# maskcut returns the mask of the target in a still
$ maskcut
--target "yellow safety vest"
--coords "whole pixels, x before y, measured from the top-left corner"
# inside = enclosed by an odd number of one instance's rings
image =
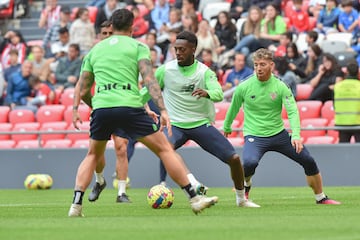
[[[360,81],[356,79],[346,79],[342,81],[335,84],[334,91],[334,101],[335,121],[335,125],[360,125]]]

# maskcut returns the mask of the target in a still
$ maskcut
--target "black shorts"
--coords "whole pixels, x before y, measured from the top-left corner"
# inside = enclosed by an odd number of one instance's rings
[[[133,139],[137,139],[149,135],[158,131],[158,127],[151,117],[150,118],[144,108],[120,107],[115,107],[111,108],[100,108],[95,110],[91,113],[90,130],[90,138],[96,140],[110,140],[111,134],[115,133],[115,134],[122,130],[124,133],[123,137],[127,136]]]

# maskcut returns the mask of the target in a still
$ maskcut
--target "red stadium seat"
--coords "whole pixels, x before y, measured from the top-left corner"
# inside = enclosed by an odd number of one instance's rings
[[[71,147],[74,148],[88,148],[89,146],[89,140],[82,139],[78,140],[74,141],[74,142]]]
[[[83,104],[82,104],[80,105],[79,106],[78,111],[81,117],[82,121],[89,121],[91,110],[87,105]],[[64,120],[69,124],[73,123],[72,122],[73,112],[72,106],[68,106],[64,112]]]
[[[0,106],[0,123],[5,123],[9,121],[9,117],[10,107],[6,106]]]
[[[223,129],[222,131],[224,121],[222,120],[217,120],[216,122],[215,120],[214,127],[216,128],[223,133]],[[238,120],[234,120],[232,124],[232,128],[234,129],[235,128],[239,128],[240,126],[240,124]],[[231,137],[238,137],[239,133],[239,131],[233,130],[233,132],[228,136]]]
[[[335,115],[334,109],[333,106],[333,101],[331,100],[327,101],[323,104],[323,105],[321,109],[321,117],[324,118],[328,119],[329,122],[334,119]]]
[[[327,133],[328,136],[330,136],[334,137],[336,143],[338,141],[339,137],[339,132],[335,130],[328,130]],[[335,125],[335,120],[333,119],[328,123],[328,127],[334,127]]]
[[[334,144],[335,142],[335,138],[331,136],[311,136],[313,137],[308,137],[305,142],[304,144]]]
[[[33,132],[38,131],[40,127],[40,123],[36,122],[31,122],[33,123],[19,123],[15,124],[12,130],[14,132],[21,132],[21,134],[17,134],[13,133],[11,137],[12,137],[12,139],[16,141],[27,140],[34,140],[38,138],[38,134],[34,133],[28,134],[24,134],[27,132]]]
[[[87,133],[68,133],[66,137],[68,139],[72,140],[72,142],[75,142],[76,140],[83,139],[89,139],[89,132],[85,132]],[[84,131],[88,131],[90,128],[90,123],[89,121],[85,121],[81,124],[79,124],[80,130]],[[71,123],[67,128],[68,131],[77,131]]]
[[[309,84],[297,84],[296,89],[296,100],[298,101],[303,100],[307,100],[310,96],[313,90],[313,87]]]
[[[13,125],[14,124],[8,123],[0,123],[0,132],[8,132],[12,131]],[[10,138],[10,134],[0,134],[0,140],[9,140]]]
[[[29,149],[30,148],[41,148],[41,143],[37,140],[21,140],[20,142],[19,140],[15,146],[15,148]]]
[[[15,147],[16,143],[14,140],[0,140],[0,149],[10,149]]]
[[[57,139],[55,140],[50,140],[46,141],[44,145],[42,146],[45,148],[67,148],[71,147],[72,143],[73,142],[69,139]]]
[[[74,88],[69,88],[65,89],[61,95],[60,99],[60,103],[63,105],[68,106],[73,104],[74,94]]]
[[[234,137],[230,137],[228,138],[227,138],[231,144],[235,147],[239,146],[243,146],[244,144],[244,138],[240,137],[232,138]]]
[[[31,122],[35,122],[35,113],[28,109],[15,109],[9,112],[9,122],[13,124],[20,123]]]
[[[39,108],[36,114],[36,116],[37,122],[41,123],[50,122],[63,121],[63,112],[65,111],[65,107],[66,106],[58,104],[60,105],[44,105]]]
[[[225,85],[226,84],[226,80],[229,75],[232,71],[232,69],[227,69],[222,76],[222,79],[220,83],[221,85]]]
[[[46,122],[41,125],[40,130],[41,131],[47,132],[62,131],[66,131],[68,125],[66,122],[62,121],[57,121],[59,122]],[[64,139],[66,135],[65,132],[64,133],[50,134],[41,134],[41,139],[45,141],[57,139]]]
[[[215,104],[215,114],[216,112],[215,120],[224,120],[228,109],[230,105],[230,102],[218,102],[216,103]]]
[[[326,127],[328,122],[328,120],[324,118],[307,118],[309,119],[305,119],[301,120],[301,128],[309,128]],[[301,137],[306,141],[308,137],[315,136],[325,136],[326,134],[326,130],[301,130]]]
[[[95,23],[98,10],[99,9],[95,6],[88,6],[87,8],[89,11],[89,18],[91,22],[92,23],[94,24]]]
[[[302,119],[311,118],[319,118],[321,115],[322,102],[321,101],[313,100],[308,100],[306,101],[298,101],[297,104],[299,112],[300,117],[301,121]]]

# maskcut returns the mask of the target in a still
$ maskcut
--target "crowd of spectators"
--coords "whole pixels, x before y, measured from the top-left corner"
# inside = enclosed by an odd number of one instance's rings
[[[245,0],[232,0],[230,11],[221,11],[212,19],[204,19],[199,8],[199,0],[184,0],[180,1],[168,0],[119,1],[115,0],[89,1],[88,5],[79,7],[75,13],[67,6],[58,4],[57,0],[46,0],[38,24],[40,28],[47,29],[40,45],[28,46],[20,32],[12,30],[6,33],[0,45],[2,82],[1,103],[13,107],[31,107],[54,103],[56,99],[55,94],[75,85],[79,76],[82,57],[97,43],[100,26],[103,22],[110,19],[112,13],[119,8],[129,8],[135,16],[133,37],[148,45],[151,51],[155,68],[165,62],[175,59],[173,44],[177,33],[183,30],[193,31],[198,36],[198,47],[195,54],[197,59],[203,62],[216,72],[224,91],[228,91],[252,74],[251,53],[259,48],[264,47],[272,50],[277,58],[275,72],[290,86],[296,96],[296,84],[310,84],[314,89],[309,99],[325,101],[333,99],[333,85],[346,77],[346,68],[341,68],[336,57],[321,47],[321,41],[331,34],[348,33],[352,34],[352,40],[346,51],[353,52],[356,56],[360,51],[360,41],[359,18],[357,1],[345,0],[338,1],[334,0],[255,1]],[[45,101],[29,101],[40,94],[39,85],[48,87]],[[297,44],[300,35],[305,35],[306,47],[301,50]],[[96,17],[92,20],[88,6],[97,6]],[[39,79],[41,84],[37,84]]]

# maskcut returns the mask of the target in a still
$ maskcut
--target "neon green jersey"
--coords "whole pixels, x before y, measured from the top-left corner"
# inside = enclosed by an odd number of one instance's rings
[[[132,38],[127,36],[113,35],[95,45],[93,48],[84,59],[82,69],[83,72],[90,72],[94,73],[96,86],[94,95],[92,99],[92,105],[94,110],[98,108],[106,108],[123,106],[132,107],[143,107],[142,98],[139,92],[138,85],[138,78],[139,72],[138,65],[138,61],[142,59],[150,59],[150,52],[147,46]]]
[[[258,80],[256,73],[249,78],[238,85],[234,93],[231,104],[226,115],[224,126],[224,132],[232,132],[231,124],[235,118],[241,106],[243,105],[244,111],[244,136],[251,135],[261,137],[267,137],[275,135],[284,129],[284,125],[281,114],[283,105],[285,106],[288,116],[292,132],[292,139],[300,139],[300,120],[296,102],[289,87],[283,82],[274,76],[272,75],[268,81],[263,82]]]

